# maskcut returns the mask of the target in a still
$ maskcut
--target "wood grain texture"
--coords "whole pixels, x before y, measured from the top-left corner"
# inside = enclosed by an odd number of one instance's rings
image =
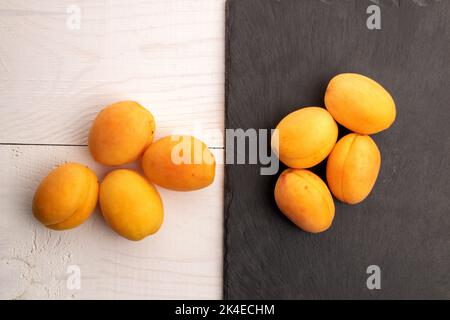
[[[88,222],[74,230],[60,233],[48,230],[35,221],[31,213],[31,201],[35,187],[54,165],[67,161],[77,161],[89,165],[101,176],[109,169],[94,163],[86,149],[88,129],[97,112],[107,104],[124,99],[136,99],[154,114],[157,124],[156,139],[171,133],[193,133],[213,148],[218,162],[223,155],[224,85],[224,0],[218,0],[94,0],[86,1],[52,0],[36,2],[24,0],[0,0],[0,181],[0,298],[13,299],[219,299],[222,293],[222,258],[223,166],[218,166],[214,185],[204,190],[190,193],[179,193],[160,190],[165,206],[165,222],[159,233],[138,243],[128,242],[107,228],[98,210]],[[66,283],[69,276],[66,272],[69,265],[78,265],[81,269],[81,290],[68,290]],[[73,31],[66,26],[70,15],[66,10],[72,5],[78,5],[81,11],[81,28]]]
[[[86,144],[89,125],[99,110],[108,104],[122,99],[135,99],[149,109],[157,119],[157,138],[169,134],[176,129],[185,132],[196,130],[223,130],[224,36],[224,0],[173,0],[167,1],[153,0],[147,1],[133,0],[125,2],[118,0],[75,1],[59,0],[36,2],[22,1],[0,1],[0,116],[2,123],[0,130],[0,143],[11,143]],[[66,24],[71,15],[66,12],[69,5],[79,5],[81,11],[80,30],[70,30]],[[204,138],[209,146],[223,147],[223,141],[221,137],[211,135]]]
[[[226,128],[274,128],[284,115],[302,106],[322,105],[327,82],[335,75],[342,72],[358,72],[376,79],[391,92],[397,104],[398,118],[389,130],[374,136],[382,154],[382,168],[377,182],[370,196],[361,205],[349,206],[336,201],[336,216],[332,228],[323,234],[313,235],[300,231],[279,212],[273,199],[273,190],[277,176],[259,176],[259,166],[227,165],[225,211],[226,227],[224,279],[224,296],[230,299],[315,299],[450,298],[450,196],[448,186],[450,182],[450,138],[448,134],[450,87],[450,1],[363,1],[231,0],[227,6]],[[373,31],[366,29],[366,7],[374,2],[381,5],[382,29]],[[377,264],[381,269],[381,290],[368,290],[366,286],[366,268]],[[315,170],[323,177],[323,164]]]
[[[95,170],[100,180],[109,169],[97,164],[92,160],[86,147],[62,146],[0,146],[0,153],[2,185],[0,198],[0,299],[220,299],[222,291],[222,214],[223,166],[218,166],[214,185],[200,191],[186,193],[169,191],[158,187],[164,204],[165,214],[163,226],[158,233],[139,242],[132,242],[119,236],[107,226],[98,209],[88,221],[76,229],[60,232],[50,230],[41,225],[31,214],[32,197],[39,182],[54,166],[68,160],[83,163]],[[68,276],[67,269],[72,264],[81,268],[81,290],[70,290],[67,286]],[[213,150],[218,161],[223,158],[223,150]]]

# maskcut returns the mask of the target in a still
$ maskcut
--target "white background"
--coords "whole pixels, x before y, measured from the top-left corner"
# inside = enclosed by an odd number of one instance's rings
[[[157,138],[178,131],[189,133],[215,129],[223,133],[224,119],[224,28],[225,4],[223,0],[63,0],[32,1],[24,0],[0,0],[0,182],[0,298],[7,299],[128,299],[220,299],[222,292],[223,183],[223,166],[218,165],[214,184],[207,189],[189,193],[176,193],[159,188],[165,207],[165,222],[160,232],[140,242],[131,242],[115,234],[105,223],[98,210],[79,228],[64,232],[51,231],[38,223],[32,216],[31,204],[34,191],[39,182],[55,165],[68,161],[84,163],[96,171],[100,179],[111,169],[94,163],[86,147],[89,127],[97,112],[110,103],[125,99],[137,100],[154,114],[157,125]],[[81,290],[67,289],[67,267],[78,264],[81,271]],[[81,29],[72,31],[66,24],[70,16],[66,9],[75,4],[81,9]],[[212,148],[219,163],[223,156],[223,140],[218,135],[202,138]]]

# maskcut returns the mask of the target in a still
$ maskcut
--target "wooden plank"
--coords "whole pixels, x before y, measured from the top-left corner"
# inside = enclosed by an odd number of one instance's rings
[[[222,291],[222,248],[223,166],[218,165],[214,185],[199,191],[186,193],[174,192],[159,188],[165,206],[165,220],[162,228],[157,234],[139,242],[131,242],[115,234],[106,224],[98,211],[83,225],[73,230],[62,232],[51,231],[38,223],[31,214],[31,203],[36,186],[52,167],[65,161],[74,161],[86,164],[96,171],[100,179],[109,169],[98,165],[91,158],[86,147],[64,146],[0,146],[0,175],[2,182],[0,197],[0,298],[5,299],[178,299],[220,299]],[[67,288],[68,275],[67,270],[70,265],[78,265],[81,271],[81,290],[71,290]],[[223,161],[223,150],[213,150],[218,162]]]
[[[360,1],[236,0],[228,2],[227,42],[227,128],[272,129],[285,115],[303,106],[322,105],[327,83],[334,75],[344,72],[355,72],[365,74],[377,80],[391,92],[397,104],[397,120],[390,129],[373,136],[382,153],[382,167],[377,183],[368,198],[359,205],[351,206],[335,201],[336,213],[333,225],[328,231],[317,235],[308,234],[298,229],[280,213],[272,196],[277,176],[261,176],[259,165],[227,165],[225,211],[226,227],[224,296],[232,299],[450,299],[450,201],[449,194],[450,174],[450,136],[448,132],[450,87],[450,1]],[[375,3],[381,6],[381,30],[370,30],[366,27],[367,7]],[[381,268],[381,290],[369,290],[366,284],[371,264]],[[324,178],[323,164],[315,170]]]
[[[223,0],[173,0],[169,1],[151,0],[147,1],[133,0],[125,2],[117,0],[86,1],[80,4],[80,29],[70,29],[67,24],[74,15],[65,11],[75,2],[68,0],[54,0],[37,3],[23,1],[1,1],[0,6],[0,116],[2,123],[0,130],[0,143],[55,144],[86,144],[88,129],[97,112],[107,104],[124,99],[133,99],[141,103],[153,113],[157,122],[157,137],[165,136],[176,130],[186,133],[206,131],[204,140],[209,146],[223,147],[223,137],[210,132],[223,132],[223,106],[224,4]]]

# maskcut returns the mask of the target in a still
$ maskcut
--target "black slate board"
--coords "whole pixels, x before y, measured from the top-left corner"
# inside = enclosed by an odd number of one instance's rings
[[[274,128],[282,117],[301,106],[322,105],[326,86],[331,77],[342,72],[358,72],[374,78],[390,91],[397,103],[397,120],[389,130],[373,136],[382,153],[382,168],[376,185],[366,201],[355,207],[336,202],[336,215],[332,228],[325,233],[313,235],[300,231],[278,211],[273,198],[273,188],[278,176],[260,176],[258,165],[226,165],[225,215],[224,299],[363,299],[450,298],[450,1],[416,0],[363,1],[356,0],[234,0],[227,2],[226,55],[226,128]],[[373,3],[380,3],[382,30],[369,30],[366,26],[366,8]],[[378,265],[381,269],[381,290],[369,290],[366,286],[368,265]],[[315,170],[323,176],[323,165]]]

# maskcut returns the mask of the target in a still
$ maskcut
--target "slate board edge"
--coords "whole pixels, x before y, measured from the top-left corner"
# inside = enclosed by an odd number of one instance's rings
[[[229,209],[232,198],[232,191],[229,184],[229,172],[225,163],[224,178],[224,230],[223,251],[224,249],[223,258],[223,299],[228,299],[228,279],[227,275],[228,271],[228,245],[229,241],[228,232],[228,225]],[[225,112],[225,129],[228,128],[229,123],[228,118],[228,109],[229,103],[228,99],[229,87],[229,83],[230,53],[231,22],[231,13],[230,15],[231,6],[234,0],[227,0],[225,4],[225,76],[225,88],[224,92],[225,96],[225,104],[224,108]],[[226,159],[227,152],[226,141],[225,139],[224,159]]]

